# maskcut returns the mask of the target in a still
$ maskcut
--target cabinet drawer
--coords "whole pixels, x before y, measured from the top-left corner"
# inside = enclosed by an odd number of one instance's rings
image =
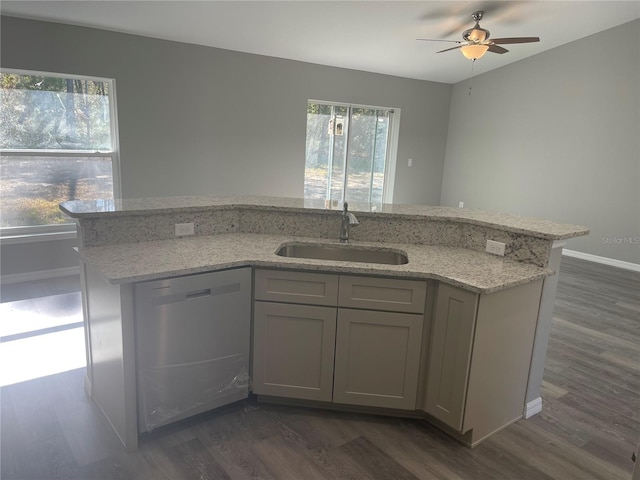
[[[255,299],[259,300],[317,305],[336,306],[338,295],[338,276],[329,274],[257,269],[255,273]]]
[[[424,313],[426,296],[426,282],[422,281],[352,276],[340,276],[338,305],[342,307],[347,307],[413,313]]]

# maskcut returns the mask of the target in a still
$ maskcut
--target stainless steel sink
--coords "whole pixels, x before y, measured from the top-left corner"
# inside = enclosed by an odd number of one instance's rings
[[[287,257],[337,261],[400,265],[408,263],[408,258],[406,254],[402,252],[390,249],[380,248],[371,248],[347,245],[319,244],[312,244],[299,243],[295,244],[286,244],[281,246],[276,253],[278,256]]]

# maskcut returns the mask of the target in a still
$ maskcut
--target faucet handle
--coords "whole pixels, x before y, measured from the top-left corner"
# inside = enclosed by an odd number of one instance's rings
[[[345,213],[347,213],[348,209],[348,204],[345,200],[343,207],[344,214]]]

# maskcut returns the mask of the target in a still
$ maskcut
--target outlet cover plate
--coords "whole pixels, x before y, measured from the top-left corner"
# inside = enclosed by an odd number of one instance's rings
[[[496,255],[500,256],[504,256],[505,254],[505,243],[503,243],[491,240],[487,240],[486,245],[486,252]]]
[[[175,224],[175,235],[178,236],[183,236],[194,235],[194,223],[181,223],[179,224]]]

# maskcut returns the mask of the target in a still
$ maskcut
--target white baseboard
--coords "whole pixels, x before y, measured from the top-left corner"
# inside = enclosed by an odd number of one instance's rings
[[[585,260],[593,262],[633,271],[640,272],[640,264],[613,259],[606,257],[599,256],[571,250],[564,249],[562,253],[566,256]]]
[[[10,284],[31,281],[50,279],[60,277],[80,274],[80,269],[78,265],[73,267],[68,267],[46,270],[20,273],[3,275],[0,276],[0,283],[5,284]]]
[[[542,410],[542,398],[538,396],[537,398],[529,402],[525,405],[524,418],[527,419],[541,412]]]

